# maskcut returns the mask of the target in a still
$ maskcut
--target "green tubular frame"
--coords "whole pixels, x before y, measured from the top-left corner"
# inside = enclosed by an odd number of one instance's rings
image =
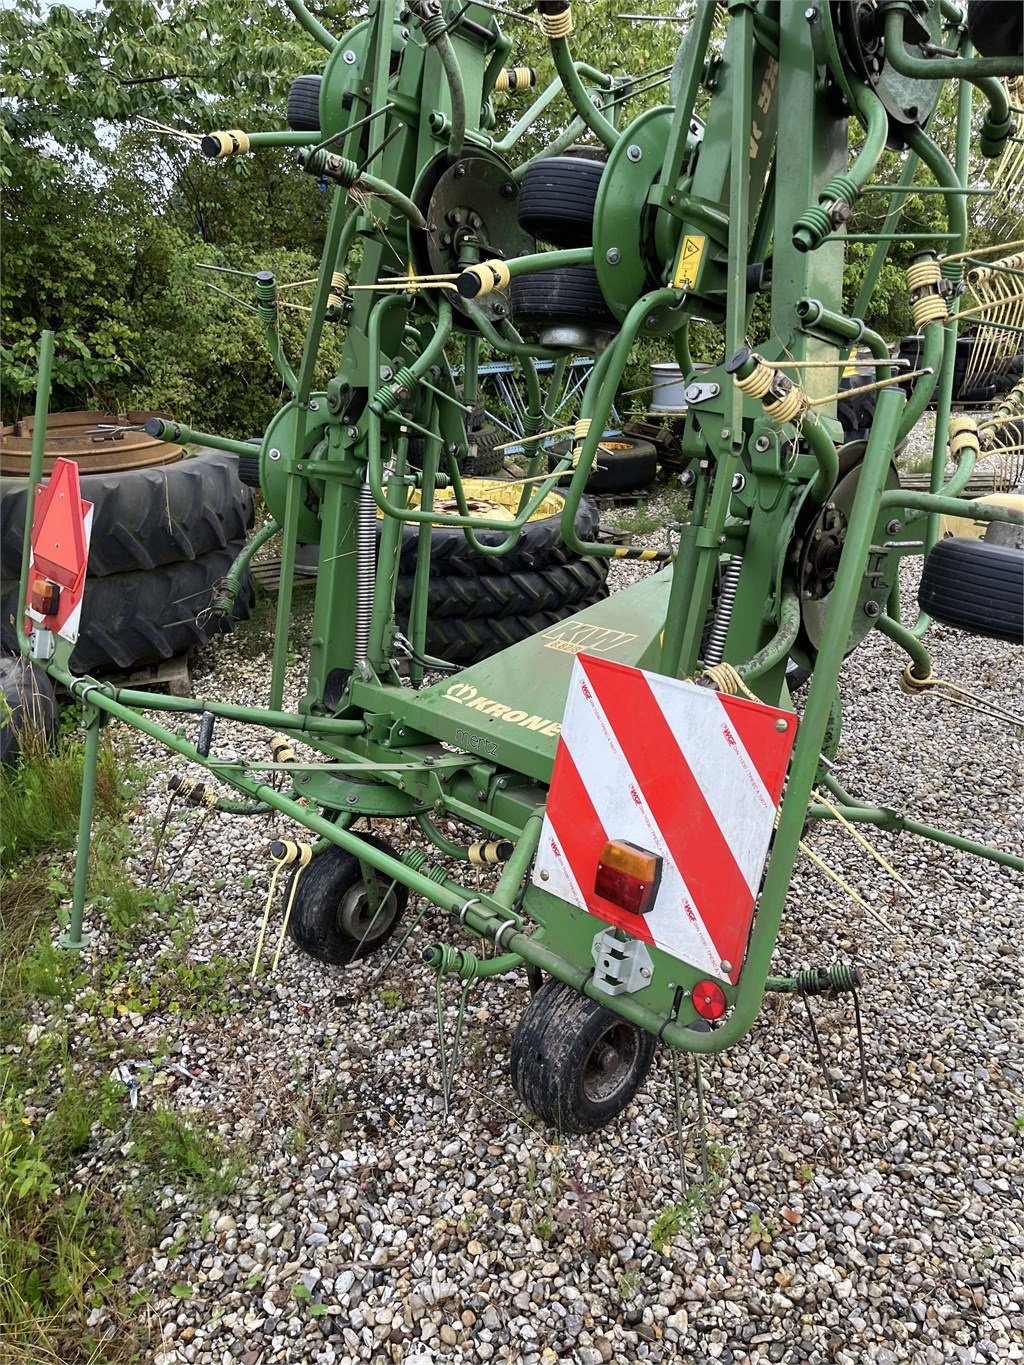
[[[623,322],[597,358],[582,396],[581,417],[589,419],[565,493],[561,537],[573,552],[616,557],[619,547],[579,538],[574,526],[617,390],[639,336],[669,336],[686,378],[700,381],[680,439],[692,479],[693,515],[677,529],[663,619],[641,664],[670,676],[689,676],[702,666],[702,637],[724,558],[739,557],[740,573],[723,655],[761,700],[790,708],[786,659],[802,648],[801,547],[812,523],[833,494],[840,468],[828,401],[851,348],[888,360],[887,343],[862,322],[922,165],[947,211],[945,229],[921,240],[924,251],[964,249],[972,84],[990,100],[986,129],[991,142],[1007,136],[995,61],[970,57],[917,59],[902,44],[902,6],[890,6],[884,23],[893,65],[906,76],[960,80],[955,163],[923,129],[907,130],[909,158],[895,187],[871,184],[892,127],[874,90],[842,73],[865,141],[850,166],[848,131],[827,104],[820,84],[821,41],[800,5],[732,0],[722,63],[710,62],[714,5],[704,5],[682,39],[658,165],[604,112],[616,79],[574,59],[567,38],[550,42],[557,77],[499,137],[489,103],[497,67],[511,48],[492,11],[442,0],[441,19],[417,7],[414,29],[424,41],[398,43],[395,0],[372,0],[369,18],[345,39],[334,38],[299,0],[286,1],[300,24],[330,55],[321,107],[351,109],[352,133],[328,129],[325,139],[353,167],[381,146],[373,174],[344,173],[375,201],[373,212],[342,184],[335,190],[302,358],[294,371],[281,353],[269,294],[263,299],[268,349],[293,398],[274,419],[263,441],[260,474],[271,515],[232,566],[220,604],[228,605],[255,551],[281,535],[281,572],[275,642],[266,708],[165,697],[75,677],[67,670],[71,647],[60,640],[47,669],[84,708],[85,776],[68,947],[81,947],[99,730],[104,719],[124,721],[234,790],[217,808],[242,815],[274,811],[444,910],[470,935],[494,943],[488,960],[445,944],[426,947],[424,960],[439,976],[495,977],[524,966],[548,973],[665,1040],[672,1048],[715,1053],[738,1041],[752,1026],[765,991],[804,989],[770,969],[806,813],[835,818],[814,800],[835,726],[838,682],[881,522],[919,519],[930,547],[941,514],[964,514],[970,455],[944,483],[957,305],[948,320],[926,324],[922,376],[911,390],[882,387],[851,508],[747,950],[735,985],[722,981],[730,1012],[709,1034],[690,1029],[697,971],[655,952],[656,977],[674,986],[609,997],[594,983],[590,944],[601,923],[577,917],[527,879],[538,846],[553,745],[537,742],[520,766],[443,742],[450,737],[432,708],[439,688],[424,688],[432,532],[439,525],[499,565],[572,462],[568,454],[542,475],[548,454],[539,445],[511,520],[479,515],[460,471],[469,445],[463,417],[480,398],[483,361],[490,352],[520,363],[526,435],[550,425],[570,355],[568,347],[523,340],[500,293],[466,301],[449,289],[373,289],[421,268],[434,187],[455,166],[482,161],[516,185],[526,167],[505,161],[560,95],[571,107],[566,126],[539,155],[559,152],[589,132],[607,148],[616,173],[602,209],[637,231],[644,287],[614,300]],[[835,362],[835,373],[811,368],[803,382],[813,403],[797,425],[773,420],[724,365],[745,352],[752,301],[750,267],[773,255],[771,338],[756,348],[769,366],[780,359]],[[414,819],[443,857],[466,858],[466,848],[447,840],[434,821],[444,814],[514,843],[493,891],[483,891],[432,865],[420,849],[401,856],[367,845],[349,824],[360,813]],[[208,758],[175,726],[197,717],[243,721],[303,739],[318,761],[288,766]],[[312,528],[324,549],[317,579],[308,694],[296,713],[283,708],[297,541]],[[863,236],[876,244],[852,317],[842,313],[842,256],[845,239],[829,207],[884,188],[891,195],[880,232]],[[1024,859],[855,799],[825,776],[843,818],[908,833],[1024,871]],[[940,399],[930,487],[926,494],[887,488],[893,449],[937,390]],[[407,634],[412,650],[410,689],[397,674],[395,587],[407,527],[417,550]],[[895,594],[873,624],[907,654],[915,677],[930,673],[926,619],[901,623]],[[529,253],[507,259],[509,278],[595,263],[595,248]],[[711,316],[722,324],[725,358],[694,375],[688,338],[689,321]],[[54,338],[43,334],[29,498],[41,473]],[[338,370],[322,392],[313,390],[324,325],[346,329]],[[173,423],[160,422],[163,437],[252,455],[252,446]],[[493,245],[466,230],[454,274],[487,258]],[[698,275],[673,283],[684,237],[700,239]],[[359,513],[383,515],[376,550],[355,535]],[[320,141],[317,134],[254,134],[253,147]],[[327,308],[336,271],[364,286]],[[969,504],[971,516],[1007,521],[1003,507]],[[420,470],[409,471],[410,438],[424,436]],[[546,675],[537,677],[537,698],[565,694]],[[699,106],[706,115],[700,146],[690,124]],[[24,607],[29,559],[26,541],[19,606]],[[755,362],[736,360],[735,377],[750,377]],[[496,672],[468,673],[485,692]],[[776,139],[775,128],[800,126],[803,135]],[[436,510],[443,488],[458,512]],[[839,989],[848,976],[838,967],[826,979]],[[464,388],[458,396],[452,368],[461,363]],[[553,361],[545,389],[536,365]]]

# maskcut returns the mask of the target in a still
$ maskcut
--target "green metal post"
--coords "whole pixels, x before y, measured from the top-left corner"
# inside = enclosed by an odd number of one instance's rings
[[[99,743],[102,715],[98,709],[86,702],[83,707],[83,721],[85,737],[82,786],[70,922],[68,932],[59,938],[59,947],[71,951],[79,951],[88,945],[91,935],[83,930],[83,926],[96,781]]]
[[[30,536],[34,511],[36,485],[41,478],[45,459],[45,445],[54,349],[54,332],[45,329],[40,337],[35,411],[29,477],[27,486],[24,530],[16,625],[17,638],[20,652],[26,656],[30,654],[31,646],[24,625],[28,586],[28,574],[31,555],[31,543]]]

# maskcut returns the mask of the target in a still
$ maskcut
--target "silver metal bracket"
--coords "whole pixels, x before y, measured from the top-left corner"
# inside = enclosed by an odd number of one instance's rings
[[[47,662],[53,657],[55,648],[55,640],[54,633],[48,629],[36,626],[30,638],[30,651],[32,659],[41,662]]]
[[[685,396],[688,403],[693,406],[717,397],[722,392],[718,383],[708,382],[706,383],[692,383],[686,387]]]
[[[612,996],[639,991],[652,983],[654,966],[646,945],[639,939],[620,940],[614,931],[606,930],[597,934],[593,940],[592,953],[595,963],[593,979],[595,987],[605,994]]]

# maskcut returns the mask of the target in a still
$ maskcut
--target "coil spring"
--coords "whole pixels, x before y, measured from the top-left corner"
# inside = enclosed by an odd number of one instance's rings
[[[350,188],[358,178],[359,168],[356,162],[323,149],[317,149],[303,158],[304,169],[309,173],[319,178],[326,178],[340,184],[346,188]]]
[[[840,963],[828,968],[812,968],[804,969],[797,973],[795,978],[799,992],[805,994],[822,994],[830,992],[847,991],[855,989],[862,983],[862,975],[859,968],[852,964]]]
[[[375,393],[370,401],[371,409],[381,417],[392,411],[410,396],[418,382],[410,366],[403,366],[394,374],[392,378]]]
[[[722,662],[727,635],[737,594],[738,584],[743,562],[741,556],[732,556],[729,561],[723,574],[717,602],[715,618],[705,651],[705,664],[713,666]]]
[[[357,573],[355,615],[355,645],[354,654],[357,667],[365,664],[369,642],[376,577],[376,510],[372,492],[368,480],[360,487],[357,510]]]
[[[796,222],[793,234],[793,240],[798,249],[808,250],[818,245],[833,229],[833,222],[828,212],[819,205],[808,207]]]
[[[339,309],[343,306],[344,296],[348,292],[349,282],[347,274],[343,271],[337,271],[332,274],[331,286],[327,302],[327,308]]]
[[[570,5],[566,4],[564,9],[557,13],[540,13],[540,18],[542,30],[548,39],[557,39],[566,38],[573,32],[573,19]]]
[[[262,321],[267,322],[273,320],[277,309],[277,291],[276,280],[272,271],[262,271],[257,273],[254,291],[256,300],[257,311]]]
[[[176,774],[171,777],[168,783],[169,790],[194,807],[204,806],[210,809],[214,808],[218,799],[216,792],[205,784],[194,779]]]

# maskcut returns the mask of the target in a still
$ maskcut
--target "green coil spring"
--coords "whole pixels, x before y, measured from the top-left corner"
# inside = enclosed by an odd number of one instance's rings
[[[417,379],[410,367],[402,366],[392,378],[375,393],[368,403],[371,408],[378,416],[383,417],[409,398],[417,384]]]

